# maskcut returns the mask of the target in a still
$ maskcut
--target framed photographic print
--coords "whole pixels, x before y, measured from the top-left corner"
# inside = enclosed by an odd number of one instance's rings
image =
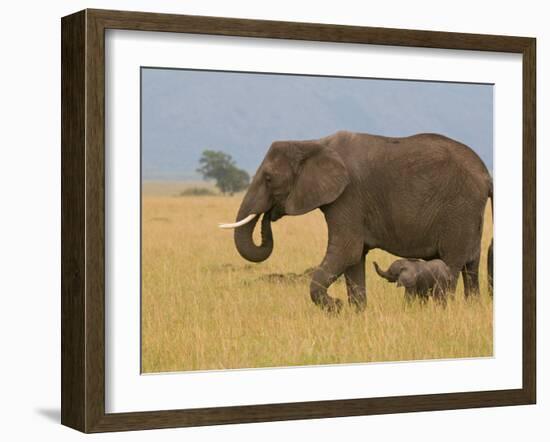
[[[98,10],[87,10],[62,18],[62,423],[85,432],[96,432],[529,404],[536,399],[535,296],[535,38]]]

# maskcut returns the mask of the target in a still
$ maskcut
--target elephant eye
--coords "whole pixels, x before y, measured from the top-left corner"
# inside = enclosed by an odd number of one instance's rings
[[[267,174],[265,176],[265,180],[268,184],[271,183],[272,179],[271,175]]]

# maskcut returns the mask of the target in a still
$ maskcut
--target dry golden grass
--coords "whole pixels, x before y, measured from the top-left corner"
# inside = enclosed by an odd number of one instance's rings
[[[409,360],[491,356],[493,352],[493,303],[487,292],[486,255],[491,236],[492,222],[488,205],[482,251],[480,299],[465,301],[461,282],[456,296],[445,309],[430,301],[427,305],[405,303],[402,289],[386,282],[374,273],[372,262],[376,259],[384,268],[396,258],[377,249],[367,254],[367,310],[362,314],[356,314],[347,306],[339,316],[327,316],[309,300],[309,279],[299,274],[321,262],[326,245],[326,224],[319,210],[300,217],[287,217],[273,224],[275,248],[271,257],[262,264],[248,263],[239,256],[233,244],[232,232],[217,229],[217,222],[233,220],[242,197],[177,197],[144,195],[143,200],[142,263],[142,367],[145,373],[175,371]],[[346,300],[345,283],[341,279],[330,288],[331,295]]]
[[[186,181],[164,180],[159,180],[155,181],[151,180],[149,181],[144,181],[142,185],[143,193],[149,196],[179,196],[182,191],[191,188],[201,188],[208,189],[214,192],[218,193],[218,190],[212,182],[198,181]]]

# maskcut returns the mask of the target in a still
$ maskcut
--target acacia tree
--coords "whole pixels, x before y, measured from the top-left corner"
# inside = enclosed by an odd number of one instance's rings
[[[200,166],[196,171],[201,174],[205,180],[212,179],[216,181],[216,187],[224,194],[228,193],[232,195],[236,192],[243,190],[247,187],[250,181],[250,177],[246,171],[238,168],[235,162],[229,154],[220,151],[204,150],[199,161]]]

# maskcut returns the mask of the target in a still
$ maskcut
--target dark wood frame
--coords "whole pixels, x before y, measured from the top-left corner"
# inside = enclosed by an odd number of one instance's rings
[[[347,416],[527,404],[534,404],[536,399],[536,162],[536,40],[532,38],[302,23],[100,10],[85,10],[62,18],[62,305],[62,395],[61,423],[84,432],[97,432]],[[519,53],[523,55],[523,386],[519,389],[291,403],[107,414],[105,410],[105,278],[104,262],[105,240],[105,134],[104,33],[106,29],[120,29],[318,41]]]

